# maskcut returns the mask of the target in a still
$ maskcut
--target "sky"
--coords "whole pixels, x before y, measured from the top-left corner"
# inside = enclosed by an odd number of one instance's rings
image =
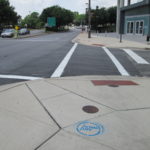
[[[15,7],[15,11],[24,18],[27,15],[34,11],[41,13],[43,9],[54,5],[58,5],[67,9],[69,9],[73,11],[78,11],[80,13],[85,13],[86,3],[88,3],[88,0],[9,0],[11,5]],[[92,6],[92,8],[96,8],[97,4],[100,7],[105,7],[116,6],[117,4],[117,0],[91,0]]]

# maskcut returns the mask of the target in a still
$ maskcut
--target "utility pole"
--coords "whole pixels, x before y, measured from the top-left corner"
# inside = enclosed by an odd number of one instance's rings
[[[88,5],[89,3],[88,14],[88,38],[91,38],[91,0],[89,0],[89,1]]]

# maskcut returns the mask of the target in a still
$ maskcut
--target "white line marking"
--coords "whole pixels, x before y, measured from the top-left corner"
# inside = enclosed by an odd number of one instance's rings
[[[107,47],[102,47],[107,54],[115,65],[120,73],[121,73],[122,76],[129,76],[129,74],[125,69],[116,58],[109,50],[110,49],[105,48]]]
[[[26,76],[12,75],[0,75],[0,78],[9,79],[14,79],[27,80],[34,80],[41,79],[43,78],[35,77]]]
[[[144,59],[131,50],[129,49],[122,49],[131,57],[139,64],[149,64],[149,62],[148,62]]]
[[[68,63],[70,59],[78,45],[76,42],[71,49],[67,54],[63,60],[62,61],[54,72],[51,76],[52,77],[60,77],[64,71],[64,70]]]

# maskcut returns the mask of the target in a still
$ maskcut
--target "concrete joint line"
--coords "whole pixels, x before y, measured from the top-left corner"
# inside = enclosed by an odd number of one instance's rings
[[[115,150],[119,150],[117,149],[116,149],[110,146],[103,143],[101,143],[91,139],[92,138],[85,138],[82,136],[72,132],[64,130],[65,129],[61,129],[67,133],[72,135],[75,136],[79,137],[83,139],[97,144],[102,145],[109,148],[110,149]]]
[[[40,148],[45,144],[56,135],[60,132],[61,129],[60,129],[57,131],[47,139],[44,141],[38,146],[33,150],[38,150]]]
[[[51,98],[53,98],[51,99],[63,96],[70,94],[70,92],[66,93],[55,96],[44,98],[40,99],[46,101],[47,101]]]
[[[142,110],[146,110],[150,109],[150,107],[145,107],[141,108],[136,108],[128,109],[116,110],[119,111],[131,111]]]
[[[85,121],[89,121],[94,119],[104,117],[115,112],[118,112],[116,111],[113,110],[113,111],[107,113],[102,115],[98,115],[98,116],[87,119]],[[77,123],[81,121],[83,121],[85,120],[79,120],[79,121],[66,126],[61,129],[65,129],[72,126]]]
[[[24,85],[24,82],[23,84],[19,84],[12,87],[10,87],[6,89],[0,91],[0,93],[4,92],[17,87]]]
[[[60,130],[62,128],[55,119],[50,113],[44,105],[40,100],[35,94],[32,90],[27,83],[25,83],[27,87],[29,90],[37,100],[41,106],[42,106],[45,111],[55,123],[59,128]]]
[[[48,83],[55,86],[55,87],[60,88],[71,93],[76,95],[87,100],[88,101],[90,101],[98,104],[108,108],[115,111],[117,110],[104,104],[98,102],[87,97],[81,95],[77,93],[72,91],[56,85],[54,83],[50,83],[46,81]]]

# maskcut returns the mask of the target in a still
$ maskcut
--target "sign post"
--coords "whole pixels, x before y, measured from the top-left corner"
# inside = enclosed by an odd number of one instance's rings
[[[19,26],[15,26],[15,38],[18,38],[19,28]]]

